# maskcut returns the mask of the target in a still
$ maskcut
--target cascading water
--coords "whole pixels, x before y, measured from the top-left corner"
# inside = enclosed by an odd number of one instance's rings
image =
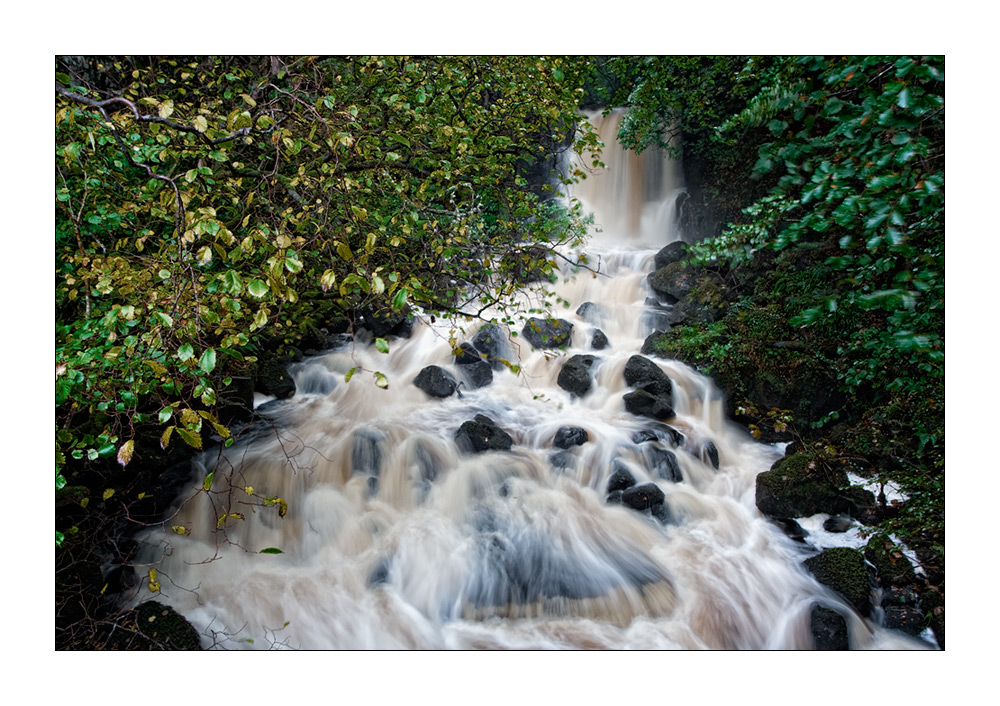
[[[720,396],[710,381],[677,361],[654,362],[672,381],[676,416],[665,424],[624,411],[624,369],[651,330],[645,280],[656,249],[679,237],[672,229],[672,199],[680,189],[679,166],[654,151],[640,159],[623,153],[614,140],[620,112],[598,121],[609,168],[577,192],[603,230],[587,250],[603,274],[566,272],[554,289],[570,308],[552,313],[574,324],[566,350],[535,350],[520,336],[508,344],[519,374],[498,365],[491,384],[442,399],[430,396],[412,384],[420,369],[435,364],[458,374],[446,324],[418,323],[409,339],[392,340],[388,356],[362,340],[291,367],[299,389],[293,398],[258,409],[268,421],[227,449],[206,452],[196,460],[192,488],[211,487],[186,498],[163,528],[146,531],[137,566],[156,568],[160,593],[143,595],[172,605],[202,633],[203,646],[262,648],[610,648],[811,649],[810,608],[818,602],[847,615],[852,647],[920,647],[922,643],[870,624],[799,567],[806,551],[759,514],[754,503],[755,477],[782,454],[725,421]],[[654,484],[666,497],[655,513],[607,502],[609,478],[624,468],[639,484]],[[512,449],[472,454],[455,440],[457,429],[476,415],[486,415],[513,438]],[[563,364],[574,354],[594,354],[592,390],[580,398],[556,384]],[[587,442],[560,450],[552,442],[565,426],[585,429]],[[608,348],[590,349],[595,328],[607,334]],[[377,388],[372,370],[386,374],[389,389]],[[480,325],[475,324],[458,340],[471,340]],[[714,445],[719,468],[710,457],[707,441]]]

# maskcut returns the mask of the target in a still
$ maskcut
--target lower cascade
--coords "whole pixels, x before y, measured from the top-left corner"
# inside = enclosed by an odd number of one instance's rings
[[[607,227],[587,253],[600,274],[566,265],[553,289],[559,310],[528,313],[513,325],[417,320],[409,338],[391,338],[388,355],[361,334],[343,346],[290,366],[298,390],[292,398],[259,405],[260,422],[228,448],[218,445],[196,457],[190,488],[163,526],[144,531],[136,567],[141,574],[153,569],[160,591],[151,593],[145,580],[136,600],[155,600],[173,607],[197,629],[203,647],[315,649],[814,649],[817,617],[843,619],[851,648],[920,649],[930,644],[880,626],[816,580],[802,564],[823,545],[795,542],[755,506],[755,479],[783,455],[782,447],[762,444],[724,417],[722,396],[712,382],[681,362],[638,356],[644,340],[663,320],[648,281],[657,249],[680,238],[670,229],[617,240]]]

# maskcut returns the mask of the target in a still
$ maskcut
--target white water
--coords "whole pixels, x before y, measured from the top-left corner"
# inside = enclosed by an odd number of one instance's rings
[[[681,188],[677,165],[660,163],[655,183],[634,181],[649,165],[631,164],[628,185],[578,192],[604,229],[587,250],[604,274],[569,273],[554,289],[570,306],[553,313],[575,324],[568,351],[533,351],[520,336],[514,339],[520,376],[501,369],[490,386],[445,399],[431,398],[411,383],[420,369],[432,363],[455,371],[447,325],[418,324],[409,340],[392,340],[388,356],[363,341],[291,368],[300,390],[293,398],[261,408],[274,425],[222,452],[207,452],[197,462],[191,492],[164,528],[148,532],[136,570],[156,567],[161,591],[152,595],[143,581],[138,599],[154,598],[174,606],[203,634],[203,646],[312,649],[477,648],[810,649],[809,610],[817,601],[847,614],[853,648],[919,648],[921,642],[872,626],[799,567],[810,551],[789,539],[759,514],[754,505],[754,479],[780,456],[780,450],[760,444],[725,420],[721,400],[712,383],[679,362],[656,360],[673,382],[677,417],[667,421],[686,437],[676,454],[684,482],[674,483],[651,476],[631,435],[659,425],[624,411],[624,366],[651,330],[645,323],[646,277],[656,250],[677,237],[666,202]],[[605,502],[605,487],[615,462],[626,466],[640,483],[655,482],[664,492],[672,521],[664,525],[648,515]],[[464,455],[453,440],[459,425],[479,413],[489,416],[515,440],[512,451]],[[577,352],[597,355],[593,391],[580,400],[555,385],[562,362]],[[583,426],[591,441],[568,451],[571,461],[552,465],[554,434],[561,426]],[[612,345],[603,351],[589,350],[594,326],[573,313],[586,301],[600,305],[599,323]],[[719,450],[719,470],[703,462],[698,449],[710,439]],[[603,124],[611,168],[623,162]],[[196,492],[209,470],[215,473],[211,492]],[[266,504],[267,496],[285,499],[288,513],[279,517],[279,503]],[[390,388],[378,389],[372,372],[385,373]],[[471,325],[457,340],[471,340],[477,325]],[[601,180],[617,184],[613,171]],[[282,554],[258,554],[274,546]],[[349,384],[343,376],[360,367]]]

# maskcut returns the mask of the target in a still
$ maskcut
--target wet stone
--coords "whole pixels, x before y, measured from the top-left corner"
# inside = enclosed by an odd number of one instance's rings
[[[823,522],[823,529],[828,532],[835,533],[842,533],[847,531],[854,524],[851,518],[845,515],[834,515]]]
[[[675,454],[671,451],[653,446],[648,446],[643,451],[644,459],[648,470],[657,477],[674,483],[683,482],[683,478],[681,470]]]
[[[607,337],[601,329],[595,329],[591,342],[591,349],[596,350],[603,350],[609,347],[610,343]]]
[[[451,396],[457,388],[458,384],[454,377],[447,370],[435,365],[430,365],[421,370],[413,381],[415,385],[429,395],[441,398]]]
[[[589,440],[589,436],[586,430],[580,427],[573,427],[567,426],[561,428],[557,431],[553,441],[553,446],[562,449],[568,449],[574,446],[582,445]]]
[[[522,336],[535,348],[562,348],[569,344],[572,338],[573,324],[563,319],[544,319],[533,317],[528,320],[522,330]]]
[[[510,450],[513,444],[513,440],[511,436],[497,426],[495,422],[485,415],[479,414],[472,420],[464,422],[456,433],[455,438],[460,449],[467,453],[478,453],[496,450]]]
[[[510,360],[513,354],[508,332],[498,324],[484,324],[475,335],[472,342],[475,347],[481,354],[485,354],[489,363],[494,370],[501,370],[504,366],[502,360]]]
[[[813,606],[810,615],[810,626],[816,650],[849,650],[849,645],[847,624],[845,618],[834,610],[820,606]]]
[[[566,361],[561,369],[557,379],[557,384],[563,389],[578,397],[584,397],[592,388],[591,369],[597,358],[591,355],[574,355]]]
[[[661,489],[654,483],[645,483],[640,485],[635,485],[623,491],[622,500],[622,504],[633,509],[640,511],[651,509],[663,504],[665,500],[665,495]]]
[[[619,466],[611,475],[608,480],[607,491],[609,494],[617,491],[622,491],[635,485],[636,481],[632,474],[625,468]]]
[[[701,461],[719,470],[720,465],[719,454],[716,446],[710,439],[702,444],[699,456]]]

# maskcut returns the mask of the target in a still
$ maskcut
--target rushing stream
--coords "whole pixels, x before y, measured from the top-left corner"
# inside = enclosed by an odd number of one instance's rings
[[[587,180],[577,193],[602,227],[586,248],[601,274],[564,272],[554,291],[570,305],[552,313],[575,325],[566,350],[534,350],[520,335],[512,339],[509,351],[521,374],[496,366],[492,384],[440,399],[419,390],[412,381],[427,365],[439,365],[460,378],[449,341],[450,322],[418,322],[409,339],[391,339],[387,356],[364,338],[291,367],[299,391],[289,400],[271,402],[257,410],[271,422],[222,452],[208,451],[195,462],[194,489],[212,472],[211,491],[188,496],[164,528],[148,532],[137,567],[156,567],[160,593],[141,592],[176,608],[202,633],[203,646],[231,648],[428,648],[432,649],[557,648],[811,649],[810,608],[818,602],[846,614],[854,648],[919,648],[922,643],[864,620],[799,566],[818,547],[793,542],[755,509],[755,477],[780,457],[782,449],[758,443],[724,418],[722,401],[712,382],[679,362],[655,360],[672,381],[676,416],[665,424],[624,411],[625,367],[657,322],[646,281],[656,250],[679,237],[673,224],[681,181],[677,164],[661,154],[625,155],[614,142],[618,113],[597,121],[606,145],[607,172]],[[663,491],[666,500],[657,514],[607,502],[609,476],[621,469]],[[514,439],[510,451],[463,452],[454,437],[460,425],[481,413]],[[563,363],[575,354],[594,354],[593,389],[581,399],[556,384]],[[586,429],[587,442],[559,450],[553,441],[564,426]],[[594,328],[604,331],[610,346],[592,351]],[[472,341],[482,321],[457,334],[459,341]],[[386,375],[389,389],[377,388],[372,370]],[[673,473],[664,472],[665,451],[677,460]]]

